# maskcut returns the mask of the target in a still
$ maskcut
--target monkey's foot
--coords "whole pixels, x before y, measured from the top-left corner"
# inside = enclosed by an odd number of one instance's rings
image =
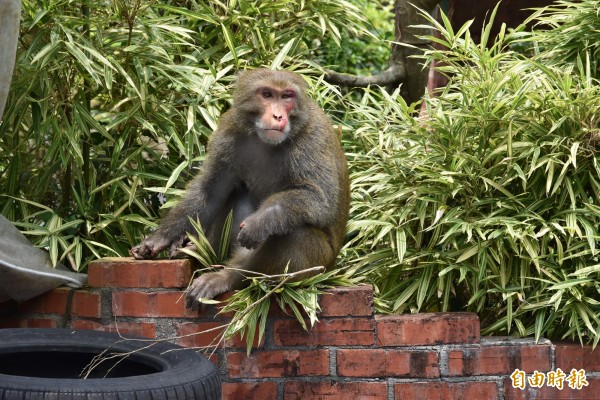
[[[206,273],[197,278],[193,281],[187,294],[186,307],[196,310],[198,309],[203,299],[212,299],[218,295],[233,289],[235,277],[231,275],[232,271],[222,270],[222,271]]]

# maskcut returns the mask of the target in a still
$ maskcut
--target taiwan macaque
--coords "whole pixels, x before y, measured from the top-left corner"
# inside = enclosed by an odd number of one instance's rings
[[[259,69],[240,73],[238,78],[232,108],[223,115],[216,130],[211,136],[202,172],[190,182],[181,201],[167,213],[155,232],[129,251],[137,259],[152,258],[167,247],[170,257],[176,256],[188,240],[188,234],[194,232],[190,219],[199,221],[210,243],[216,250],[226,217],[233,211],[233,219],[230,258],[222,270],[203,274],[194,280],[188,293],[187,305],[196,308],[200,299],[210,299],[224,292],[243,287],[245,276],[242,271],[254,271],[270,275],[300,271],[316,266],[332,267],[343,243],[349,208],[349,187],[347,163],[337,135],[328,118],[315,102],[308,97],[306,84],[302,77],[291,72]]]

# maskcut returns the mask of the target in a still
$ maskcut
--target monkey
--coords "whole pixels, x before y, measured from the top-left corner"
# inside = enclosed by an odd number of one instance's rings
[[[315,266],[332,267],[343,244],[349,211],[349,182],[347,162],[337,134],[325,113],[307,94],[308,85],[299,74],[261,68],[242,72],[238,75],[232,99],[232,107],[222,115],[207,145],[207,153],[201,172],[188,184],[182,198],[160,222],[156,231],[129,251],[135,259],[153,258],[167,248],[170,257],[177,256],[179,249],[185,245],[193,228],[189,218],[198,220],[211,245],[217,248],[226,217],[232,212],[231,246],[225,268],[218,271],[205,273],[194,279],[187,294],[187,307],[197,308],[200,299],[210,299],[227,291],[243,288],[246,277],[243,271],[253,271],[270,275],[301,271]]]

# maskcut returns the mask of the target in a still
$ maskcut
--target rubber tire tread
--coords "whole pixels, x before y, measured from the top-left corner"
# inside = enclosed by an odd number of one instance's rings
[[[155,342],[151,347],[145,348],[149,343],[148,339],[136,340],[142,338],[126,337],[133,340],[125,340],[116,333],[65,329],[18,329],[0,329],[0,355],[9,353],[33,351],[74,351],[99,353],[109,347],[116,352],[125,352],[136,351],[135,356],[138,360],[145,359],[149,365],[161,365],[161,371],[144,375],[101,379],[73,379],[39,378],[0,374],[0,400],[188,400],[221,400],[221,384],[218,370],[207,358],[190,349],[184,348],[168,342]]]

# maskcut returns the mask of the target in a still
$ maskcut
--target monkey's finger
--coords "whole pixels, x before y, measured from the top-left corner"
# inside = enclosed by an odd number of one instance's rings
[[[194,310],[197,310],[199,305],[199,299],[203,297],[204,293],[203,293],[205,285],[205,280],[202,276],[195,279],[192,283],[186,299],[186,307],[191,308]]]
[[[198,302],[196,297],[190,294],[188,294],[186,298],[186,308],[190,308],[195,311],[196,310],[198,310]]]
[[[197,296],[190,296],[189,294],[186,300],[186,307],[196,311],[201,310],[199,311],[204,312],[206,310],[207,304],[202,301],[205,299],[201,294]]]
[[[204,311],[201,307],[200,303],[197,299],[189,297],[187,299],[186,307],[194,311],[199,311],[197,310]]]
[[[192,284],[192,285],[189,292],[188,291],[187,298],[188,300],[192,300],[196,299],[201,289],[196,283],[196,279]]]

